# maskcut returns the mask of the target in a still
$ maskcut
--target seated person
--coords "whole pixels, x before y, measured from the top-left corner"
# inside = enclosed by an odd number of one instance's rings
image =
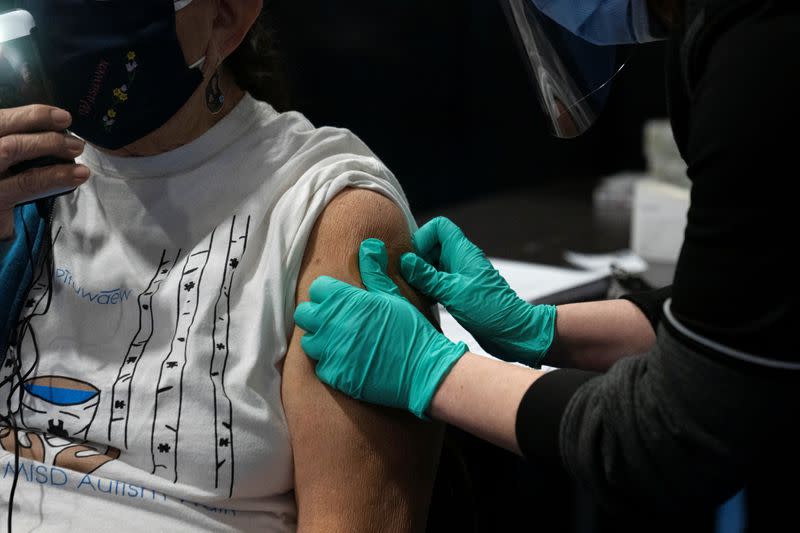
[[[50,0],[26,3],[40,23],[44,47],[68,49],[67,41],[82,31],[99,32],[74,43],[115,43],[52,68],[54,90],[82,92],[81,105],[72,111],[71,130],[88,140],[86,147],[57,133],[60,145],[50,155],[81,154],[77,166],[65,165],[83,185],[53,203],[39,262],[14,330],[0,357],[0,519],[5,525],[15,470],[15,451],[20,455],[13,505],[14,531],[62,531],[408,531],[424,529],[441,436],[438,426],[417,422],[412,416],[355,402],[320,384],[300,347],[301,334],[294,326],[292,313],[318,275],[330,275],[359,284],[356,252],[362,239],[376,237],[388,243],[394,257],[410,249],[411,214],[399,183],[369,149],[348,130],[314,127],[298,112],[281,113],[252,95],[264,94],[260,66],[243,60],[258,57],[265,38],[259,23],[262,0],[201,0],[174,2],[83,4]],[[25,141],[47,120],[53,109],[40,106],[0,111],[0,146],[21,146],[18,153],[1,152],[0,171],[26,158]],[[17,218],[16,238],[30,245],[30,229]],[[180,57],[181,69],[168,63],[171,53]],[[5,171],[0,183],[20,178]],[[58,69],[76,68],[62,79]],[[155,80],[153,76],[171,72],[173,77]],[[424,305],[404,286],[408,298]]]

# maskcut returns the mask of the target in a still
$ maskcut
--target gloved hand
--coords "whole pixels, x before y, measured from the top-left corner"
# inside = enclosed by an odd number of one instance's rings
[[[401,271],[406,280],[420,292],[440,302],[466,330],[470,332],[483,347],[493,355],[507,361],[521,362],[538,368],[554,338],[556,311],[554,306],[528,304],[515,293],[487,259],[482,251],[465,237],[462,231],[450,220],[440,217],[429,222],[414,235],[413,241],[417,254],[409,253],[401,257]]]
[[[359,255],[362,278],[366,291],[329,277],[318,278],[310,288],[311,302],[299,305],[295,314],[296,324],[307,332],[302,341],[302,347],[308,356],[317,361],[316,374],[325,383],[356,399],[391,407],[407,409],[422,419],[440,384],[452,367],[468,349],[464,343],[453,343],[437,330],[416,307],[403,297],[397,287],[387,274],[388,258],[384,243],[372,238],[362,243]]]

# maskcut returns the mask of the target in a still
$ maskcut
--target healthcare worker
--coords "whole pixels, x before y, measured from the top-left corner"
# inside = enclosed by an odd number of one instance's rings
[[[763,519],[791,516],[796,490],[797,425],[799,420],[800,365],[797,267],[791,258],[798,241],[795,215],[800,81],[799,47],[800,3],[763,0],[709,0],[683,1],[607,0],[509,0],[507,4],[556,135],[574,137],[590,126],[607,93],[598,64],[612,75],[621,62],[610,56],[615,46],[597,47],[593,73],[577,70],[580,54],[570,55],[582,46],[643,41],[669,31],[668,90],[673,129],[693,183],[688,221],[673,286],[652,293],[631,295],[627,299],[560,306],[530,305],[517,296],[480,251],[451,221],[436,218],[414,235],[415,252],[402,255],[398,269],[412,287],[441,303],[493,355],[511,364],[471,354],[465,344],[451,342],[406,301],[387,272],[387,252],[380,241],[364,241],[359,254],[364,290],[330,278],[319,278],[311,288],[311,301],[298,307],[295,320],[307,333],[302,343],[321,380],[353,397],[450,423],[535,461],[561,464],[611,512],[680,513],[711,508],[748,486],[751,531],[764,525]],[[581,43],[554,36],[552,21],[581,38]],[[562,368],[548,373],[536,370],[544,363]]]

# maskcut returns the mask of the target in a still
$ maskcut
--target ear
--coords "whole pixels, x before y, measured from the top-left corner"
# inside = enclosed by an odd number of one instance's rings
[[[217,57],[209,58],[213,64],[220,64],[238,48],[262,11],[263,5],[263,0],[217,0],[217,11],[212,27],[211,42],[214,53]]]

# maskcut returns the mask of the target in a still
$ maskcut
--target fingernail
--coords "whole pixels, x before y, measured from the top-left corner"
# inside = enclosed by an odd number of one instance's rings
[[[73,171],[73,178],[78,182],[82,182],[87,181],[91,174],[90,168],[81,165],[76,167]]]
[[[61,127],[67,127],[71,122],[71,117],[70,113],[62,109],[55,109],[51,111],[51,116],[56,126]]]
[[[67,137],[65,143],[67,148],[69,152],[77,156],[83,153],[85,145],[83,141],[74,137]]]

